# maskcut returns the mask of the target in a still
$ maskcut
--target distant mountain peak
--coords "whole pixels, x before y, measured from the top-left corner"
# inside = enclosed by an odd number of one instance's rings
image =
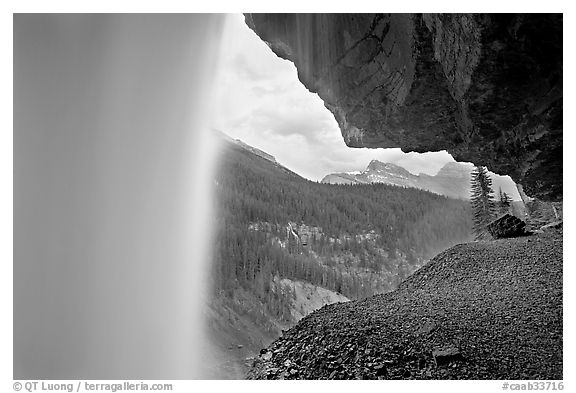
[[[474,167],[472,164],[468,163],[452,162],[448,162],[439,170],[436,176],[447,177],[470,178],[470,175]]]
[[[370,168],[368,167],[380,166],[384,165],[384,163],[378,160],[374,159],[372,160],[371,160],[367,167]]]
[[[367,167],[367,170],[386,170],[390,171],[409,172],[404,168],[402,167],[392,163],[387,162],[383,162],[373,159],[375,160],[371,160],[371,161]]]
[[[458,199],[470,199],[470,178],[474,165],[469,163],[453,162],[448,162],[433,176],[425,174],[415,175],[399,165],[391,163],[385,163],[374,159],[370,162],[365,170],[359,173],[348,172],[329,174],[322,179],[322,183],[339,184],[360,184],[381,183],[404,187],[416,188]],[[515,189],[515,184],[509,179],[490,173],[496,190],[499,186],[517,200]]]
[[[239,146],[249,151],[254,154],[274,163],[277,163],[275,157],[259,149],[249,145],[239,139],[235,139],[234,142],[235,143]]]
[[[217,135],[225,141],[236,145],[252,153],[273,163],[278,164],[274,156],[264,151],[250,145],[239,139],[235,139],[231,137],[225,133],[217,129],[213,128],[212,131],[215,135]]]

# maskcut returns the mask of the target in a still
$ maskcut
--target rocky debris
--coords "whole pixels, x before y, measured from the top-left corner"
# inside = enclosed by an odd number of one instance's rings
[[[396,291],[358,301],[328,305],[309,315],[271,344],[248,373],[250,379],[544,379],[562,379],[563,328],[562,323],[562,237],[550,234],[457,245],[441,253],[403,282]]]
[[[246,14],[246,22],[277,55],[295,63],[300,81],[310,90],[318,94],[337,121],[347,145],[353,147],[400,147],[406,152],[448,150],[456,160],[488,166],[493,172],[510,175],[515,182],[523,184],[528,195],[546,200],[562,200],[563,81],[563,14]]]
[[[563,213],[563,209],[562,202],[547,202],[531,198],[526,198],[525,194],[518,192],[523,199],[525,207],[527,228],[532,231],[539,231],[544,226],[551,223],[562,221]]]
[[[527,233],[525,229],[526,227],[526,223],[520,219],[510,214],[505,214],[488,224],[487,228],[491,236],[495,239],[510,238],[522,236],[525,236]]]
[[[264,352],[261,356],[262,359],[266,361],[270,360],[272,357],[272,353],[268,351],[264,351]]]
[[[540,228],[540,230],[545,232],[547,231],[558,230],[562,230],[563,228],[563,222],[561,219],[560,221],[556,221],[545,225]]]

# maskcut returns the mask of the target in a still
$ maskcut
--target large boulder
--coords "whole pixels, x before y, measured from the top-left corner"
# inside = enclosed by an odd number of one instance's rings
[[[246,22],[277,55],[295,63],[300,81],[310,90],[318,94],[337,121],[347,145],[353,147],[400,147],[405,151],[427,151],[448,150],[457,161],[466,161],[488,166],[493,172],[509,175],[524,187],[525,194],[545,200],[562,200],[563,31],[563,14],[246,14]]]
[[[450,364],[452,362],[460,361],[464,361],[465,359],[459,349],[454,347],[451,347],[440,350],[435,350],[431,353],[437,366],[442,366]]]
[[[507,238],[517,237],[526,235],[526,223],[520,219],[514,216],[509,214],[505,214],[487,225],[487,229],[494,239]]]

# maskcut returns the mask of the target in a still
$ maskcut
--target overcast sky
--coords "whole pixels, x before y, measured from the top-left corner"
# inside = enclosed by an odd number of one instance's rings
[[[220,67],[215,86],[215,107],[218,113],[213,116],[213,127],[275,156],[280,163],[310,180],[321,180],[326,174],[345,171],[363,170],[372,159],[395,163],[416,174],[420,173],[435,174],[446,162],[455,161],[447,152],[421,153],[404,153],[399,149],[353,149],[346,146],[334,117],[324,106],[322,100],[315,94],[308,91],[298,80],[295,66],[291,62],[278,58],[257,35],[245,25],[243,15],[235,14],[227,17],[222,38]]]

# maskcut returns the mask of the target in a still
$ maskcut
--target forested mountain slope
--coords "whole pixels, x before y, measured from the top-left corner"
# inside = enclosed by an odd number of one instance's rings
[[[402,260],[406,266],[419,265],[442,249],[470,239],[470,216],[468,203],[417,190],[380,184],[347,186],[314,183],[306,180],[278,164],[265,160],[234,144],[228,144],[216,182],[220,208],[218,218],[216,278],[218,287],[223,289],[236,284],[252,286],[263,273],[298,278],[323,286],[314,270],[314,261],[319,268],[328,265],[356,265],[362,269],[380,273],[393,270],[395,261]],[[349,288],[345,294],[349,297],[363,296]],[[301,232],[307,237],[304,245],[297,234]],[[346,261],[340,260],[345,253],[351,257]],[[300,271],[302,266],[309,271]]]
[[[218,210],[215,241],[215,259],[212,270],[214,315],[213,329],[226,330],[227,323],[235,327],[238,339],[250,347],[257,349],[269,344],[284,329],[291,326],[316,303],[302,304],[299,296],[309,284],[334,293],[325,299],[358,299],[392,290],[404,279],[439,251],[470,239],[471,220],[468,203],[419,190],[381,184],[367,185],[332,185],[308,181],[275,162],[255,154],[241,145],[227,141],[215,182],[218,198]],[[259,332],[251,332],[258,338],[247,343],[243,331],[248,326],[258,326]]]

